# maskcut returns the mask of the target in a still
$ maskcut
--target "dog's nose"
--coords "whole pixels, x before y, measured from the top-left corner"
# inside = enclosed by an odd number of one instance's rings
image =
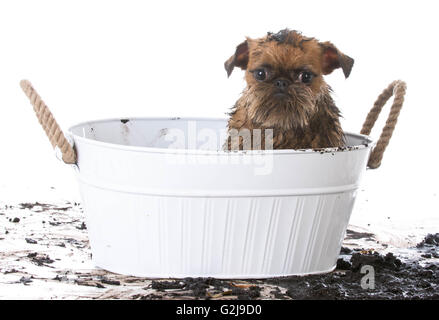
[[[275,86],[280,89],[283,90],[285,90],[290,84],[290,82],[288,80],[284,79],[276,79],[275,82]]]

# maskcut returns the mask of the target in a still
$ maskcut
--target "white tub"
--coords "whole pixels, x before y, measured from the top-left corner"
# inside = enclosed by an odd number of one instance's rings
[[[347,134],[348,145],[353,147],[343,151],[330,149],[324,152],[287,150],[236,152],[219,151],[225,138],[226,119],[137,118],[126,121],[121,119],[86,122],[70,128],[68,135],[74,142],[77,153],[77,175],[83,200],[94,262],[98,267],[121,274],[159,278],[207,277],[226,278],[261,278],[329,272],[334,269],[352,210],[358,187],[365,169],[372,145],[369,137],[357,134]],[[176,145],[170,138],[176,138],[180,143]]]

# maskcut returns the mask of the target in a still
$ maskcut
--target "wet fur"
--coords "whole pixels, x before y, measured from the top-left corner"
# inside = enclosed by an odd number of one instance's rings
[[[339,120],[340,114],[339,110],[335,105],[329,93],[329,88],[326,88],[314,103],[308,96],[308,103],[312,104],[314,112],[307,112],[305,108],[295,108],[293,103],[284,105],[280,108],[272,104],[263,108],[259,108],[252,97],[252,90],[246,89],[242,96],[238,101],[230,114],[230,118],[228,124],[229,129],[248,129],[251,131],[254,129],[273,129],[273,149],[305,149],[314,148],[337,147],[344,146],[344,135]],[[240,137],[239,149],[244,149],[245,141]],[[229,139],[227,149],[232,150],[232,140]],[[262,149],[265,149],[263,131],[262,133]],[[297,121],[292,119],[299,119],[299,126]],[[247,145],[253,145],[251,142]]]
[[[340,113],[331,96],[331,90],[321,75],[330,73],[334,69],[341,67],[348,77],[354,60],[340,53],[330,42],[322,43],[313,38],[308,38],[295,31],[285,29],[276,34],[269,33],[266,37],[254,40],[249,38],[243,43],[238,46],[234,56],[227,60],[225,65],[229,75],[236,65],[246,71],[247,87],[232,109],[228,124],[229,134],[236,130],[273,129],[273,149],[298,149],[340,147],[345,145],[345,138],[339,121]],[[288,77],[291,81],[285,96],[281,98],[275,97],[276,89],[271,81],[257,81],[254,77],[252,71],[262,65],[267,65],[271,66],[276,77]],[[311,69],[315,75],[313,80],[309,85],[294,80],[295,74],[304,68]],[[239,149],[252,149],[265,148],[264,144],[253,144],[246,140],[245,136],[239,138]],[[235,148],[230,137],[225,147],[230,150]]]

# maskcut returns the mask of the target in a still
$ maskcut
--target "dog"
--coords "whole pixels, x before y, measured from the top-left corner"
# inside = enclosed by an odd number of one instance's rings
[[[248,38],[237,46],[235,52],[224,64],[228,78],[236,66],[244,70],[247,86],[229,114],[228,129],[228,138],[223,148],[227,150],[265,149],[264,141],[269,137],[263,134],[271,129],[270,142],[273,149],[316,149],[332,147],[344,147],[345,137],[339,121],[341,115],[331,96],[332,90],[322,77],[339,68],[343,71],[345,78],[349,77],[355,60],[342,53],[331,42],[319,42],[317,39],[303,36],[299,31],[285,29],[275,33],[269,33],[264,37],[256,39]],[[254,129],[260,129],[261,135],[259,140],[254,138]],[[241,132],[250,132],[247,136]],[[253,145],[251,139],[253,133]]]

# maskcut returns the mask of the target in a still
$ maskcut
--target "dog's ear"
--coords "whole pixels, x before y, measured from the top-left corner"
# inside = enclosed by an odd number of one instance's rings
[[[330,74],[333,70],[341,67],[346,78],[350,75],[354,63],[354,59],[344,54],[337,49],[332,43],[328,42],[320,43],[322,50],[322,68],[323,74]]]
[[[227,73],[228,78],[231,74],[235,66],[245,70],[247,67],[249,56],[248,41],[247,43],[247,40],[237,46],[235,53],[224,63],[225,68],[227,72]]]

